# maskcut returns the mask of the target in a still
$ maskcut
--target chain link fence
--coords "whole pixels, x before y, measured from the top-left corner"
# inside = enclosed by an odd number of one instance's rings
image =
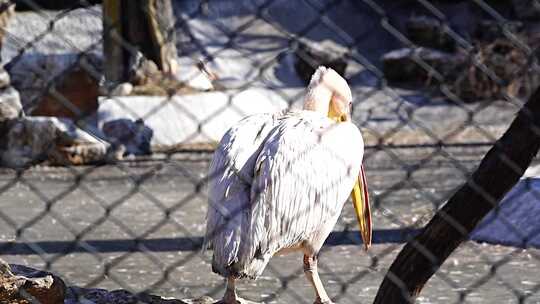
[[[164,297],[212,302],[203,296],[221,299],[225,280],[212,272],[211,251],[201,251],[205,232],[211,155],[226,130],[247,115],[301,108],[309,79],[319,64],[332,67],[346,79],[353,93],[352,120],[361,131],[365,142],[364,160],[373,212],[373,247],[364,253],[354,211],[348,202],[320,252],[318,268],[323,284],[335,303],[372,303],[393,260],[406,243],[414,239],[461,185],[468,182],[485,154],[500,138],[538,86],[537,49],[540,14],[537,1],[355,1],[343,0],[171,1],[173,26],[164,27],[167,19],[152,1],[18,1],[2,1],[0,20],[3,31],[1,56],[5,71],[0,77],[0,154],[3,167],[0,171],[0,254],[15,273],[33,277],[22,265],[51,272],[65,283],[59,295],[42,296],[28,288],[18,293],[31,302],[53,303],[62,297],[66,303],[178,303]],[[431,278],[416,303],[540,303],[538,269],[540,265],[539,204],[535,160],[501,204],[485,218]],[[313,290],[305,277],[300,253],[273,257],[258,281],[241,281],[237,288],[242,297],[263,303],[313,303]],[[133,7],[140,6],[147,19],[127,23],[120,17]],[[146,23],[150,25],[149,40],[136,42]],[[147,59],[151,48],[158,49],[157,59]],[[499,158],[513,166],[513,159],[502,154]],[[493,187],[508,176],[494,176]],[[521,176],[521,166],[512,167]],[[434,252],[424,256],[439,258]]]

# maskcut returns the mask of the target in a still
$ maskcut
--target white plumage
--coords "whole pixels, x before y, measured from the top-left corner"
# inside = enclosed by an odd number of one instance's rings
[[[347,121],[337,122],[326,115],[329,111],[327,106],[326,112],[307,110],[283,113],[253,115],[242,120],[225,133],[215,153],[210,167],[209,202],[205,243],[214,250],[212,264],[214,271],[229,279],[229,283],[233,283],[235,278],[246,277],[255,278],[261,274],[271,257],[277,253],[290,250],[302,250],[306,256],[315,259],[323,243],[333,228],[361,170],[364,148],[361,133],[355,125]],[[226,303],[238,301],[232,285],[232,295],[223,299]],[[317,293],[318,301],[326,301],[326,294]],[[331,69],[319,68],[321,74]],[[322,75],[316,75],[317,81],[321,82]],[[312,282],[317,291],[317,282]]]

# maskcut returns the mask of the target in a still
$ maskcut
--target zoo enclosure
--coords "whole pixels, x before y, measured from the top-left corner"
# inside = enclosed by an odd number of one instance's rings
[[[302,1],[296,8],[282,1],[272,0],[234,5],[209,1],[173,3],[175,26],[168,30],[177,34],[179,77],[170,78],[153,65],[136,54],[137,48],[120,38],[117,42],[140,61],[123,63],[133,65],[132,86],[105,85],[101,32],[116,29],[114,23],[99,29],[102,13],[100,6],[45,12],[33,1],[23,1],[32,11],[16,13],[4,34],[2,57],[27,116],[14,118],[1,126],[7,129],[3,157],[27,153],[28,165],[43,161],[66,165],[68,187],[54,196],[33,186],[35,169],[5,170],[3,197],[9,201],[18,187],[34,193],[43,210],[27,217],[19,206],[1,214],[7,234],[2,250],[16,257],[24,252],[43,257],[44,266],[51,269],[65,257],[75,253],[87,253],[104,266],[88,281],[72,283],[93,288],[110,279],[127,290],[142,291],[123,282],[123,276],[113,275],[115,266],[135,255],[146,256],[161,274],[156,281],[141,289],[152,293],[175,279],[171,275],[178,266],[200,260],[201,227],[183,227],[185,215],[171,216],[193,201],[205,202],[206,169],[204,165],[223,125],[222,120],[231,122],[253,111],[245,102],[256,97],[270,105],[264,107],[297,106],[304,93],[305,81],[321,61],[343,72],[352,87],[355,98],[354,120],[363,132],[367,146],[366,161],[368,177],[374,179],[375,238],[385,249],[368,256],[368,265],[384,276],[386,268],[378,269],[377,264],[416,233],[470,174],[480,157],[500,136],[536,86],[536,12],[518,1],[456,3],[419,1],[376,4],[370,1]],[[483,263],[495,270],[464,286],[443,273],[437,273],[458,301],[465,301],[487,282],[500,280],[496,270],[511,263],[518,249],[494,261],[487,259]],[[23,149],[32,139],[19,143],[11,139],[35,129],[32,115],[67,117],[58,128],[61,135],[49,137],[51,144],[29,152]],[[77,191],[84,191],[103,211],[98,217],[79,226],[72,214],[66,216],[56,208]],[[144,183],[165,171],[167,176],[176,173],[187,181],[185,199],[168,201],[144,188]],[[105,168],[118,171],[130,185],[128,193],[108,202],[94,193],[100,189],[91,177]],[[146,229],[131,229],[134,220],[114,214],[138,195],[161,215]],[[65,246],[52,246],[47,239],[27,237],[27,231],[35,231],[44,218],[51,218],[69,233],[61,236]],[[123,253],[109,260],[102,258],[113,243],[87,237],[105,223],[114,223],[124,236],[115,251]],[[154,125],[152,119],[166,120],[172,117],[160,112],[161,107],[180,116],[188,122],[185,133],[161,137],[160,133],[172,125]],[[505,293],[519,301],[535,300],[540,281],[517,286],[503,280]],[[348,218],[339,224],[329,241],[330,245],[358,244],[358,239],[348,230],[356,230]],[[348,280],[338,280],[336,300],[354,301],[358,295],[347,288],[370,277],[364,271]],[[448,181],[440,188],[424,189],[425,173],[443,163],[451,168],[436,177],[459,176]],[[303,274],[279,277],[281,286],[269,297],[279,301],[285,293],[297,301],[305,301],[288,283]],[[165,243],[176,240],[166,233],[176,233],[179,244],[168,251],[181,250],[189,253],[169,263],[162,264],[154,252],[167,251]],[[537,233],[515,225],[501,212],[502,221],[518,233],[522,247],[533,246]],[[73,22],[88,17],[86,32],[75,34],[59,30],[58,24]],[[107,110],[129,117],[127,122],[109,121],[99,116],[101,105],[113,103]],[[404,194],[414,214],[401,217],[390,208],[400,208],[395,196]],[[81,146],[79,136],[61,130],[70,120],[91,137]],[[28,17],[42,19],[32,29],[40,29],[30,35],[18,32]],[[209,78],[212,88],[191,87],[189,74]],[[208,98],[222,102],[217,106],[209,104],[210,110],[190,107],[195,103],[204,104]],[[146,98],[147,106],[122,95],[163,96]],[[203,161],[201,167],[185,159],[186,155]],[[528,249],[534,264],[539,258],[535,249]],[[340,274],[331,275],[332,267],[324,269],[333,279],[340,279]],[[205,293],[218,296],[220,285]],[[149,163],[145,170],[129,167]],[[158,141],[172,137],[177,141],[172,143]],[[22,134],[13,125],[25,125]],[[213,71],[218,79],[212,79],[206,70]],[[128,129],[128,133],[114,133],[123,128]],[[159,231],[170,224],[173,230]],[[158,230],[161,238],[150,237]],[[271,273],[280,273],[272,264]],[[73,41],[79,35],[89,38]],[[76,152],[91,150],[77,157]],[[142,155],[129,160],[132,153]],[[385,169],[388,175],[377,177]]]

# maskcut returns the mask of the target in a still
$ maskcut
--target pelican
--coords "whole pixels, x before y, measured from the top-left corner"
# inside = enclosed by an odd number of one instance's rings
[[[295,251],[302,251],[304,272],[315,291],[315,303],[332,303],[324,288],[317,271],[318,253],[335,224],[348,197],[351,196],[366,251],[371,243],[371,219],[366,180],[362,163],[364,148],[363,139],[359,130],[351,121],[352,93],[346,81],[332,69],[318,66],[309,83],[302,110],[269,114],[258,114],[246,117],[226,132],[214,153],[209,172],[209,200],[204,248],[213,248],[212,271],[226,278],[227,285],[224,296],[220,303],[245,303],[236,293],[235,283],[237,279],[246,278],[256,279],[263,271],[272,256]]]

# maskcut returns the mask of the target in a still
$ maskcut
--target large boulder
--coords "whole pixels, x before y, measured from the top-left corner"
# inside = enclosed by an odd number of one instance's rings
[[[382,58],[384,75],[388,81],[395,82],[413,84],[421,84],[436,83],[436,72],[443,77],[452,79],[466,61],[466,57],[459,54],[449,53],[429,48],[420,47],[418,48],[405,48],[399,49],[386,53]]]
[[[95,75],[100,75],[102,68],[102,49],[101,36],[102,30],[101,5],[88,8],[74,9],[63,12],[44,10],[15,13],[4,30],[12,37],[17,37],[17,41],[10,39],[5,39],[1,52],[3,63],[10,74],[12,85],[20,92],[22,103],[27,114],[31,114],[31,110],[48,94],[47,89],[56,86],[57,91],[63,90],[60,87],[70,72],[84,65],[85,69]],[[21,45],[27,45],[23,53],[20,53]],[[66,98],[75,103],[75,98],[69,97]],[[16,1],[17,5],[26,1]],[[54,23],[48,22],[54,19]]]
[[[0,0],[0,50],[2,47],[3,43],[5,34],[10,20],[15,14],[15,3],[13,3],[13,1],[4,0]]]
[[[65,117],[76,120],[93,113],[97,110],[98,104],[98,96],[100,95],[99,80],[99,75],[95,75],[88,70],[93,68],[91,67],[86,68],[79,66],[67,71],[58,78],[52,79],[41,99],[40,97],[35,106],[29,114],[35,116]]]
[[[12,86],[8,86],[0,89],[0,122],[3,122],[7,120],[18,118],[24,116],[24,112],[20,99],[18,91],[11,87]]]
[[[455,50],[456,46],[455,40],[447,33],[446,29],[448,26],[442,23],[436,18],[420,15],[422,16],[414,16],[408,19],[405,25],[408,38],[417,45],[437,49],[448,52],[452,52]]]
[[[325,66],[333,69],[340,75],[344,76],[347,65],[347,50],[328,40],[323,40],[325,41],[314,43],[299,42],[295,50],[295,68],[298,75],[307,85],[310,81],[311,77],[315,71],[319,66]]]
[[[121,149],[127,154],[142,155],[151,153],[151,142],[153,135],[153,130],[146,126],[142,119],[133,120],[123,118],[125,119],[119,119],[108,121],[103,124],[102,131],[108,141],[112,143],[116,147],[125,146]]]
[[[46,160],[53,164],[62,164],[77,165],[91,163],[106,160],[109,144],[91,135],[85,131],[79,128],[70,120],[51,117],[25,117],[10,121],[5,140],[4,151],[0,151],[0,160],[3,165],[10,167],[23,167],[41,162]]]
[[[9,75],[5,69],[1,68],[0,69],[0,89],[3,89],[9,87],[11,84],[11,80]]]
[[[24,116],[24,113],[20,98],[18,91],[13,88],[10,84],[10,76],[4,68],[0,67],[0,124],[8,120]]]
[[[520,98],[526,100],[536,89],[540,83],[540,79],[539,75],[540,67],[537,56],[530,56],[522,49],[512,41],[508,39],[497,39],[492,42],[480,44],[477,48],[477,51],[468,59],[469,61],[466,65],[466,70],[459,75],[451,85],[452,92],[458,96],[464,101],[489,100],[516,98]],[[517,35],[514,37],[521,37],[525,41],[526,37]]]
[[[0,260],[0,303],[23,304],[37,303],[44,304],[63,304],[64,300],[66,287],[62,279],[50,273],[33,269],[20,265],[10,265]]]
[[[525,27],[524,23],[519,21],[510,21],[503,23],[493,20],[483,20],[478,23],[474,32],[474,39],[484,42],[492,42],[497,39],[504,38],[508,35],[514,35],[523,31]]]
[[[10,78],[8,73],[2,68],[0,68],[0,151],[5,149],[6,143],[6,135],[9,129],[10,121],[17,118],[24,117],[23,107],[20,100],[20,96],[17,90],[10,86]]]
[[[540,3],[535,0],[512,0],[513,7],[517,18],[523,20],[540,20]]]

